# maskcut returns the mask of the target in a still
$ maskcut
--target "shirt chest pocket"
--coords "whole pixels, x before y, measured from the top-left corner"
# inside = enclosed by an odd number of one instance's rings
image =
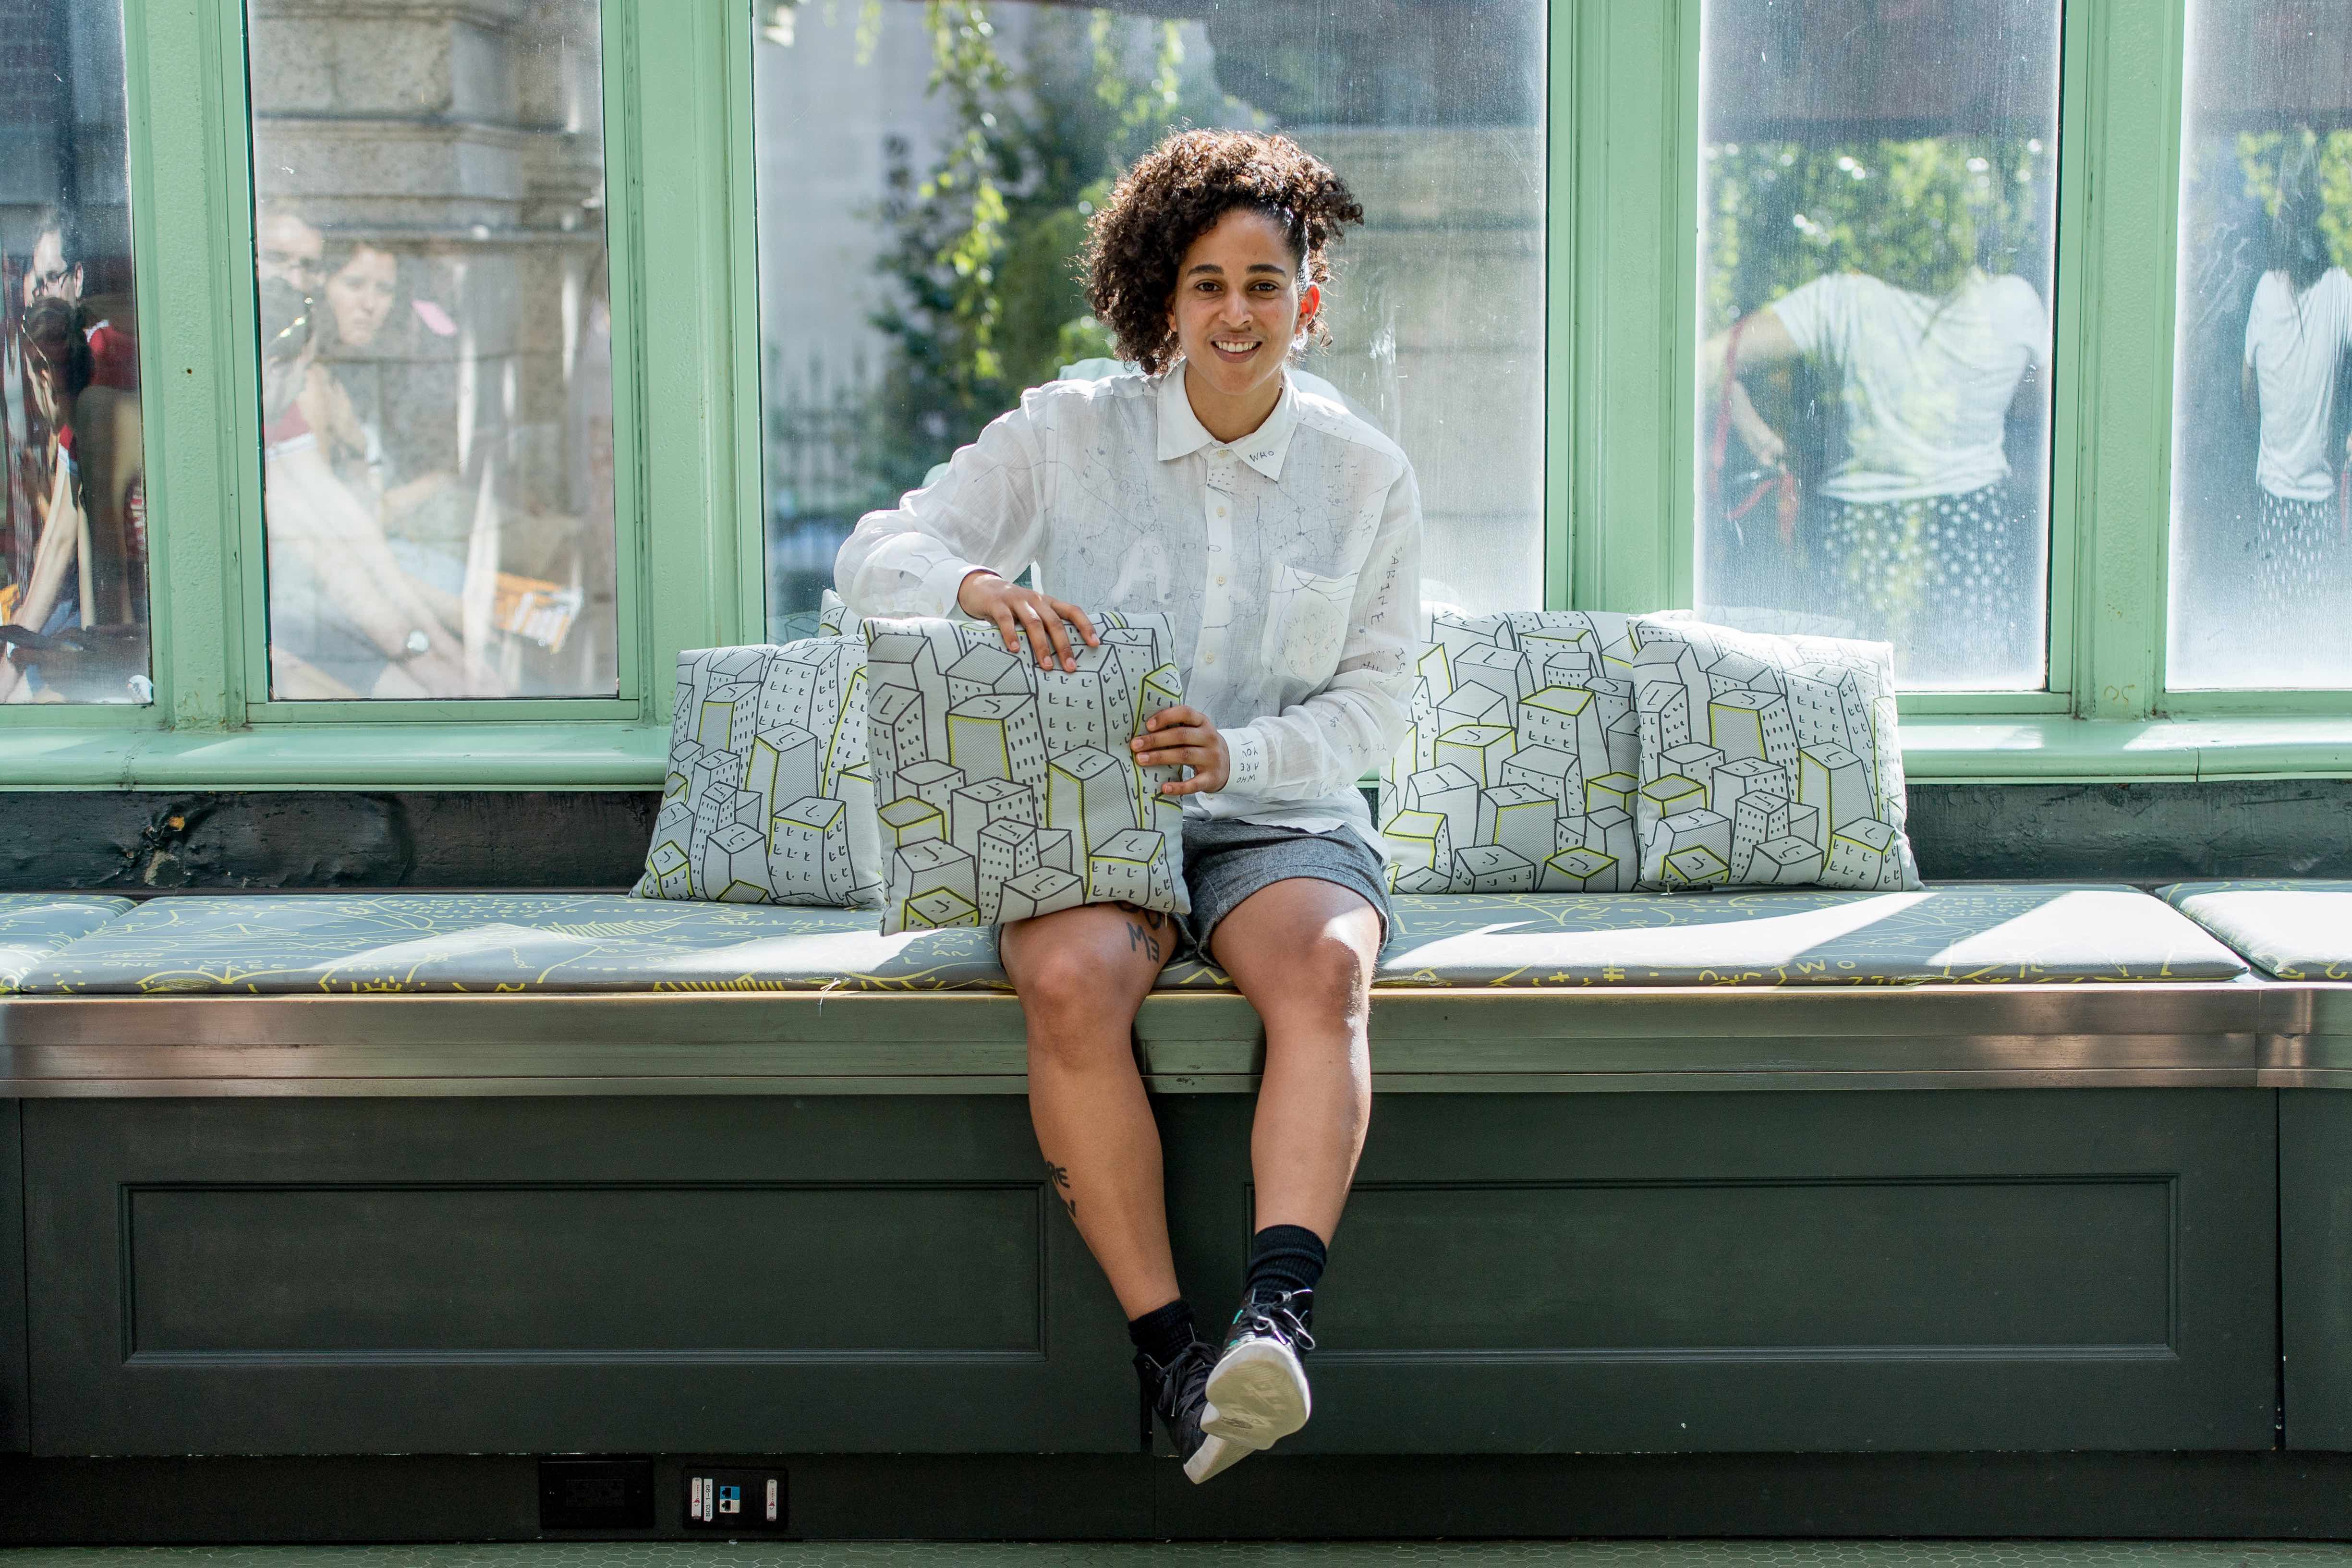
[[[1332,675],[1345,642],[1353,601],[1356,575],[1329,576],[1306,571],[1286,563],[1275,562],[1269,570],[1266,619],[1260,650],[1263,665],[1283,680],[1318,688]]]

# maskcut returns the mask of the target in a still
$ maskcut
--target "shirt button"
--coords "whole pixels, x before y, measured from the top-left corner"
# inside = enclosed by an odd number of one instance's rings
[[[1222,586],[1226,585],[1227,578],[1223,575],[1219,575],[1215,580],[1217,585]]]
[[[1216,656],[1213,653],[1205,655],[1204,663],[1213,665],[1216,661]]]

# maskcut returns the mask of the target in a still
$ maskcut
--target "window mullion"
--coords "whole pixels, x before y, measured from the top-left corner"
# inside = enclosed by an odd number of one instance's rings
[[[628,425],[640,478],[627,491],[645,561],[640,620],[645,665],[638,686],[647,719],[666,719],[675,656],[679,648],[756,641],[762,636],[755,244],[750,211],[750,14],[740,0],[698,0],[652,26],[635,6],[608,5],[607,55],[620,73],[613,157],[627,179],[614,183],[615,337],[635,373]],[[617,300],[626,297],[628,320],[620,320]]]
[[[245,631],[238,569],[241,531],[258,518],[252,454],[249,281],[236,261],[245,240],[244,81],[237,7],[231,0],[191,6],[125,5],[123,16],[128,100],[129,194],[136,284],[141,309],[140,359],[148,510],[154,722],[170,728],[215,729],[243,721]]]
[[[1694,418],[1690,375],[1696,203],[1690,162],[1696,142],[1697,0],[1650,5],[1583,5],[1576,9],[1575,165],[1576,216],[1574,386],[1578,416],[1570,438],[1575,606],[1641,612],[1689,602],[1692,498],[1688,462]]]
[[[1575,458],[1574,425],[1578,385],[1575,355],[1579,318],[1577,231],[1580,192],[1577,118],[1583,97],[1576,74],[1580,7],[1571,0],[1551,0],[1548,16],[1546,255],[1547,258],[1545,487],[1545,608],[1564,609],[1574,606],[1576,542],[1571,479]]]
[[[2056,393],[2074,411],[2068,500],[2074,514],[2075,704],[2079,717],[2136,721],[2156,712],[2160,691],[2168,548],[2174,300],[2184,0],[2079,0],[2070,10],[2089,13],[2067,36],[2086,53],[2079,94],[2070,94],[2069,130],[2079,123],[2081,201],[2066,205],[2079,226],[2075,334],[2061,343],[2075,350],[2071,374],[2062,365]]]

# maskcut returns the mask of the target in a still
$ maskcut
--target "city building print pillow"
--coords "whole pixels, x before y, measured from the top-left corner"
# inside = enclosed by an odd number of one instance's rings
[[[844,624],[847,617],[847,607],[845,602],[834,587],[826,587],[822,590],[816,630],[823,636],[839,636],[844,634]]]
[[[1181,770],[1137,767],[1129,743],[1154,713],[1182,702],[1182,684],[1165,616],[1095,614],[1100,647],[1078,647],[1076,672],[1039,668],[1032,658],[1008,653],[992,625],[933,618],[866,620],[868,748],[874,769],[884,888],[883,932],[1002,923],[1090,903],[1118,902],[1179,914],[1190,910],[1182,873],[1181,806],[1159,788]]]
[[[1634,816],[1639,752],[1633,711],[1628,616],[1606,613],[1519,612],[1471,618],[1439,613],[1420,649],[1407,734],[1382,773],[1381,816],[1393,889],[1402,892],[1622,891],[1633,887],[1638,867]]]
[[[1885,643],[1740,632],[1676,616],[1644,616],[1634,621],[1633,687],[1640,737],[1641,781],[1635,808],[1642,840],[1641,887],[1651,891],[1724,886],[1810,886],[1867,891],[1922,888],[1906,828],[1906,789],[1898,741],[1892,649]]]
[[[784,644],[686,650],[678,655],[677,700],[663,798],[643,875],[632,892],[644,898],[870,908],[879,903],[881,876],[873,778],[867,763],[864,645],[856,637],[823,637]]]

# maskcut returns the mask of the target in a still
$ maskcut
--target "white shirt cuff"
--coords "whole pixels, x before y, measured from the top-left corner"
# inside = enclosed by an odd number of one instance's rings
[[[940,562],[924,575],[923,584],[925,596],[931,606],[929,615],[951,618],[961,614],[959,600],[960,588],[963,580],[973,573],[992,570],[976,563],[950,558]]]
[[[1229,754],[1229,776],[1225,788],[1238,793],[1255,795],[1262,792],[1265,784],[1268,766],[1265,738],[1252,727],[1244,727],[1224,734]]]

